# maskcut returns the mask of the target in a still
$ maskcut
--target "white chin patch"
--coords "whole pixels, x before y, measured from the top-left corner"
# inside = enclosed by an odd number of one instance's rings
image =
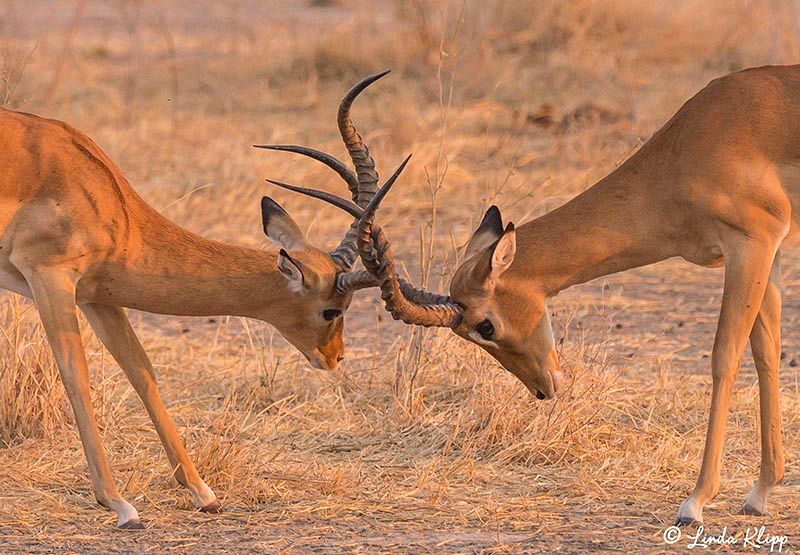
[[[485,340],[477,331],[473,330],[468,333],[471,340],[480,345],[496,349],[500,348],[496,345],[498,344],[492,341]]]

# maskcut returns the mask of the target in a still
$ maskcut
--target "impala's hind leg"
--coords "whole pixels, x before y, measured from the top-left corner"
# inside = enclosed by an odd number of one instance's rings
[[[26,278],[33,294],[33,298],[60,371],[62,380],[73,409],[87,460],[89,471],[96,498],[100,504],[117,512],[119,528],[144,528],[135,509],[121,496],[114,483],[105,455],[93,412],[90,396],[90,378],[76,313],[76,293],[75,284],[66,271],[45,268],[26,272]]]
[[[761,425],[761,461],[760,476],[749,493],[745,504],[741,512],[745,514],[766,514],[767,493],[782,479],[784,469],[784,457],[781,439],[781,421],[779,401],[779,384],[778,380],[781,348],[780,335],[781,303],[780,257],[776,254],[762,304],[750,335],[751,347],[758,376]]]
[[[206,512],[219,512],[220,505],[213,492],[200,477],[176,431],[169,417],[158,390],[152,365],[122,309],[118,307],[95,304],[84,304],[81,308],[97,335],[121,367],[143,403],[161,440],[178,482],[188,488],[192,494],[195,507]]]
[[[702,522],[703,506],[718,493],[725,427],[731,399],[732,391],[749,333],[752,329],[764,296],[769,275],[781,236],[755,237],[751,236],[733,239],[724,252],[725,258],[725,276],[722,303],[712,356],[712,395],[708,427],[702,465],[694,491],[680,506],[676,524],[683,525]]]

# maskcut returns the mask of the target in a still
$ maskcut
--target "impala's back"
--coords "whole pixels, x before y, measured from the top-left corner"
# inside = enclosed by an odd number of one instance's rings
[[[663,189],[665,209],[685,217],[687,230],[693,231],[699,220],[716,218],[730,226],[745,227],[755,218],[773,217],[780,220],[798,213],[794,208],[800,201],[800,65],[752,68],[716,79],[692,98],[632,157],[619,169],[634,171],[646,177],[650,203],[657,198],[658,189]]]
[[[0,166],[5,167],[0,183],[0,243],[4,270],[0,285],[22,293],[25,288],[20,275],[8,261],[21,265],[64,264],[81,273],[97,263],[98,258],[107,258],[116,249],[125,246],[114,237],[129,236],[131,225],[128,209],[142,202],[97,147],[84,135],[64,123],[6,110],[0,110]]]

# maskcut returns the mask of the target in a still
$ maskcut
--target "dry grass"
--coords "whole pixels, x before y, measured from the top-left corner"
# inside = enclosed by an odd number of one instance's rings
[[[722,274],[671,261],[573,288],[553,302],[564,361],[576,377],[567,395],[552,403],[537,403],[488,357],[445,331],[418,333],[385,319],[374,291],[359,295],[347,317],[348,360],[337,373],[312,372],[267,324],[233,318],[193,319],[132,313],[132,320],[156,366],[167,405],[204,477],[223,499],[226,512],[217,517],[192,513],[189,495],[171,480],[165,457],[144,412],[121,372],[86,329],[97,415],[119,486],[150,525],[139,535],[116,532],[114,515],[95,506],[77,433],[31,304],[8,295],[0,301],[0,551],[7,552],[291,553],[662,552],[661,533],[691,488],[699,467],[708,408],[709,362]],[[800,8],[796,2],[691,0],[666,3],[533,0],[477,2],[255,2],[88,2],[75,25],[71,24],[80,2],[8,2],[0,4],[0,35],[5,63],[0,98],[12,107],[65,119],[96,139],[146,199],[182,225],[216,239],[269,248],[259,229],[258,200],[265,192],[275,196],[321,245],[334,245],[349,222],[334,210],[267,188],[262,178],[276,177],[342,192],[335,178],[314,162],[252,150],[249,144],[273,141],[307,143],[342,155],[333,120],[338,97],[360,76],[389,67],[395,72],[358,101],[355,116],[385,175],[410,151],[415,159],[381,217],[414,280],[424,274],[433,288],[445,287],[461,247],[488,204],[497,202],[507,218],[524,222],[560,204],[615,167],[709,79],[742,67],[798,60]],[[785,289],[783,399],[787,477],[774,496],[774,518],[750,519],[734,516],[758,471],[757,390],[749,354],[745,360],[730,419],[721,494],[705,511],[711,531],[763,523],[800,545],[797,455],[800,451],[800,358],[798,253],[784,255]]]

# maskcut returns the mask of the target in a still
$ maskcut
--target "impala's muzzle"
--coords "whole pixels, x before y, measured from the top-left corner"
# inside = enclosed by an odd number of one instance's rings
[[[531,393],[539,400],[550,400],[555,398],[563,389],[565,379],[563,373],[559,370],[554,370],[547,373],[547,377],[543,380],[530,381],[522,380]]]
[[[547,362],[535,370],[529,366],[525,367],[524,370],[511,370],[524,384],[531,393],[539,400],[548,400],[553,399],[564,390],[566,382],[566,378],[559,366],[555,350],[553,350],[548,357]]]
[[[562,371],[557,369],[549,370],[549,386],[544,391],[537,388],[534,393],[538,400],[549,400],[554,398],[563,391],[565,383],[565,377]]]
[[[321,370],[337,370],[339,361],[343,359],[343,356],[333,358],[322,354],[318,348],[311,355],[303,353],[312,367]]]
[[[316,348],[310,353],[303,352],[310,364],[316,369],[331,370],[337,369],[339,362],[344,359],[345,353],[343,339],[343,319],[339,318],[337,325],[329,341],[325,344]]]

